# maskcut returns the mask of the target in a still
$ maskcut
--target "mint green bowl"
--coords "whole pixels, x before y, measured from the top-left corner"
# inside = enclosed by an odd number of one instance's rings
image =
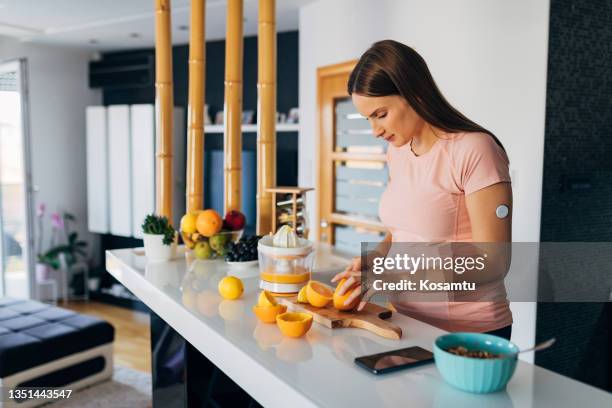
[[[452,347],[462,346],[470,350],[480,350],[503,355],[518,352],[518,347],[506,339],[496,336],[479,333],[451,333],[437,338],[434,342],[434,357],[436,366],[444,380],[458,389],[474,393],[489,393],[504,389],[514,373],[517,363],[517,355],[505,358],[482,359],[460,356],[444,351]]]

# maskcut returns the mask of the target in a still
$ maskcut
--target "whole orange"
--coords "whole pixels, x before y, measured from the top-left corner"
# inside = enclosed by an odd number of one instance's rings
[[[220,231],[222,227],[223,221],[221,217],[215,210],[211,209],[207,209],[199,213],[196,222],[196,227],[198,232],[202,235],[206,237],[210,237],[214,235]]]
[[[338,292],[339,288],[345,283],[346,279],[342,279],[338,284],[334,292],[333,297],[333,304],[336,309],[341,310],[351,310],[356,307],[359,301],[359,297],[355,298],[350,304],[346,305],[344,303],[356,288],[359,285],[355,285],[350,289],[342,295],[339,295]]]

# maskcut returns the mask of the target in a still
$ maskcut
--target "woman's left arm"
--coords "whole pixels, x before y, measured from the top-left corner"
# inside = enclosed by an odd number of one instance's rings
[[[471,193],[465,197],[466,206],[469,215],[472,233],[472,241],[476,243],[483,242],[511,242],[512,216],[512,191],[510,182],[500,182]],[[498,207],[503,205],[507,207],[508,213],[505,218],[499,218],[496,213]]]
[[[471,226],[473,247],[477,247],[480,255],[487,254],[487,274],[483,275],[482,273],[466,274],[464,277],[476,282],[504,279],[509,271],[512,250],[511,246],[512,236],[512,190],[510,182],[499,182],[466,195],[465,200]],[[497,215],[499,206],[507,206],[507,214],[504,218]],[[462,247],[462,252],[468,248]]]

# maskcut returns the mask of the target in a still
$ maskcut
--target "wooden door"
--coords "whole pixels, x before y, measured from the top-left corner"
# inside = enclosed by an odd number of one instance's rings
[[[318,205],[320,220],[318,239],[336,246],[339,250],[358,255],[361,242],[370,242],[379,241],[384,235],[385,230],[378,217],[378,201],[385,187],[388,176],[385,160],[386,145],[383,141],[374,137],[368,121],[355,110],[347,91],[348,78],[356,60],[344,63],[319,68],[317,73],[319,142],[317,176]]]

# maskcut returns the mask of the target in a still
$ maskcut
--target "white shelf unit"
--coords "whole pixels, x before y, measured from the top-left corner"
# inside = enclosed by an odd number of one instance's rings
[[[88,182],[87,187],[88,209],[88,227],[91,232],[100,233],[108,233],[110,228],[108,199],[109,195],[108,152],[107,111],[104,106],[91,106],[86,108],[86,116],[87,142],[86,147],[87,163],[87,176]]]
[[[141,105],[88,106],[86,111],[87,125],[87,150],[88,224],[90,232],[101,233],[110,233],[118,236],[142,238],[141,225],[145,215],[153,211],[155,206],[155,105]],[[183,108],[175,107],[174,111],[173,180],[175,192],[185,191],[185,159],[183,145],[185,136]],[[174,219],[170,221],[176,226],[184,210],[185,194],[174,194],[173,207]]]
[[[276,132],[299,132],[299,123],[276,123]],[[224,125],[205,125],[204,133],[223,133],[224,129]],[[243,133],[250,132],[257,132],[257,124],[244,124],[240,127]]]
[[[132,156],[131,147],[130,114],[130,107],[126,105],[114,105],[108,107],[107,125],[108,131],[108,153],[109,185],[110,233],[119,236],[132,236],[132,205],[131,194],[132,188],[131,165]]]
[[[136,238],[142,238],[141,224],[146,215],[154,211],[155,197],[155,127],[154,106],[149,104],[142,104],[130,106],[131,122],[131,146],[132,158],[131,162],[132,194],[132,235]]]

